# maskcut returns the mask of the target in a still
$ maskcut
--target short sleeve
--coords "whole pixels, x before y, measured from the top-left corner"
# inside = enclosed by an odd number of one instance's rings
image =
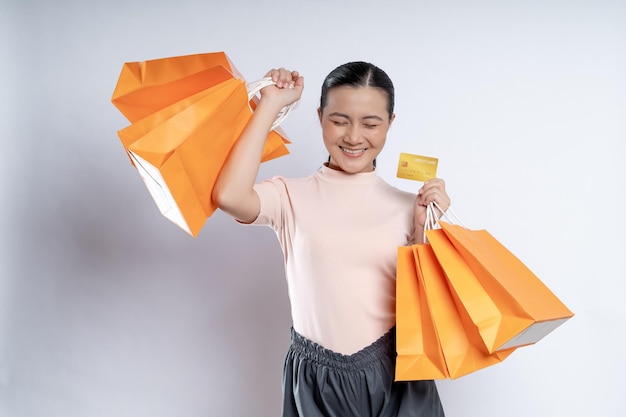
[[[276,177],[254,185],[254,189],[259,197],[260,205],[260,212],[256,219],[250,225],[262,225],[269,226],[276,230],[281,229],[284,222],[287,197],[287,189],[283,177]]]

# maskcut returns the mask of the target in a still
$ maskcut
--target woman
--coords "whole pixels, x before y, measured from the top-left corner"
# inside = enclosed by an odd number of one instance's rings
[[[353,62],[334,69],[324,81],[318,114],[329,159],[317,172],[306,178],[288,179],[279,176],[255,185],[265,139],[274,120],[283,107],[300,99],[305,81],[299,72],[276,69],[267,72],[276,85],[265,88],[251,120],[232,152],[218,179],[213,195],[220,208],[242,223],[271,226],[277,234],[283,250],[293,319],[292,342],[285,363],[283,378],[283,417],[360,416],[444,416],[434,381],[394,382],[395,269],[398,246],[422,241],[426,205],[434,200],[445,210],[451,204],[442,180],[436,179],[426,182],[416,195],[399,190],[387,184],[375,172],[375,160],[385,144],[387,133],[394,118],[394,89],[391,80],[381,69],[369,63]]]

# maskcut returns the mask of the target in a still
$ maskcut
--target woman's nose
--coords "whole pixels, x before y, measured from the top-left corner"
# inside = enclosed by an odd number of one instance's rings
[[[354,125],[349,128],[347,133],[346,136],[346,142],[349,143],[353,144],[357,144],[362,142],[361,132],[358,125]]]

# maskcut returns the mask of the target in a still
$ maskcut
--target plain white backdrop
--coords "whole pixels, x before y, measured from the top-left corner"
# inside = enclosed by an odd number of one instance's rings
[[[416,191],[421,184],[394,178],[400,151],[439,157],[439,176],[446,179],[456,213],[472,228],[486,228],[522,259],[577,315],[536,345],[518,350],[506,362],[453,381],[438,382],[447,416],[621,416],[626,408],[625,291],[626,85],[626,3],[621,0],[541,1],[274,1],[146,0],[70,1],[1,0],[0,5],[0,111],[2,202],[0,301],[0,417],[132,417],[279,416],[282,361],[289,342],[290,317],[280,249],[270,229],[243,227],[217,212],[195,240],[161,216],[123,150],[115,132],[128,124],[110,101],[123,62],[225,50],[249,81],[278,65],[299,70],[307,81],[302,103],[283,125],[293,142],[290,155],[263,165],[260,175],[304,176],[317,169],[325,157],[315,113],[322,79],[333,67],[351,60],[369,60],[385,69],[397,85],[396,120],[378,164],[381,176],[401,188]]]

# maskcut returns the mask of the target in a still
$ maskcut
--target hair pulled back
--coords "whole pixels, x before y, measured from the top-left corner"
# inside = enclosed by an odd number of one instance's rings
[[[345,86],[358,87],[368,87],[379,88],[387,95],[388,99],[387,109],[390,117],[393,115],[395,96],[393,83],[386,73],[381,69],[373,64],[361,61],[357,61],[344,64],[336,68],[327,75],[322,85],[320,103],[320,109],[323,111],[327,103],[327,98],[328,94],[333,88]]]

